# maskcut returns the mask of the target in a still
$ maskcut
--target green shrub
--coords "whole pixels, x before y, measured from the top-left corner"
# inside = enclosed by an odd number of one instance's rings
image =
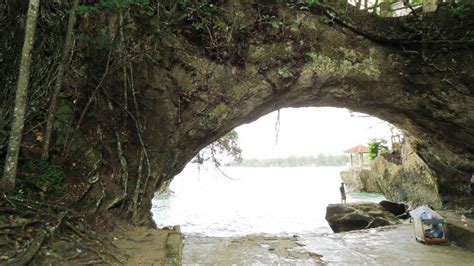
[[[388,146],[384,145],[386,144],[386,141],[384,140],[374,139],[369,142],[369,159],[371,160],[375,160],[375,159],[379,154],[388,152],[389,150]]]
[[[27,183],[32,184],[33,187],[43,193],[49,197],[59,197],[64,195],[67,190],[67,187],[64,181],[65,177],[64,172],[62,168],[47,161],[36,159],[31,159],[27,162],[25,164],[22,171],[26,174],[24,178],[24,182]]]

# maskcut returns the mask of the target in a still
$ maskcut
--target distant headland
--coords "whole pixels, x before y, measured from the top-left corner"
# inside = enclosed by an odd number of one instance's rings
[[[312,166],[345,166],[348,161],[347,155],[342,154],[340,155],[324,154],[320,154],[316,156],[292,156],[284,158],[258,159],[245,159],[240,162],[232,162],[225,165],[227,166],[234,166],[257,167],[289,167]]]

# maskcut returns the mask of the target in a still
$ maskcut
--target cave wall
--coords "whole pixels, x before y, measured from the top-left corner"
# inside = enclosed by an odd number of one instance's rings
[[[87,192],[81,201],[86,208],[93,206],[89,214],[110,213],[125,217],[139,224],[152,224],[150,212],[153,194],[167,185],[201,149],[237,126],[251,122],[268,113],[286,107],[327,106],[342,107],[376,116],[393,124],[409,136],[414,152],[433,172],[440,195],[458,197],[459,188],[467,181],[458,177],[461,171],[474,171],[474,82],[473,45],[468,40],[474,33],[466,30],[474,19],[474,13],[454,16],[446,10],[418,17],[382,18],[355,10],[341,12],[340,3],[329,1],[311,7],[274,2],[232,1],[218,1],[218,8],[210,11],[230,28],[225,31],[218,23],[209,25],[208,30],[199,30],[196,10],[163,1],[161,10],[154,5],[134,6],[121,10],[86,14],[80,17],[76,26],[77,37],[61,102],[64,118],[57,122],[52,158],[68,170],[70,181],[79,184],[78,193]],[[64,7],[50,3],[43,5],[41,34],[49,34],[55,44],[61,43],[61,32],[47,31],[52,28],[61,29],[50,20],[51,14],[64,15]],[[37,65],[54,73],[55,65],[39,64],[50,54],[43,51],[36,47]],[[30,132],[31,144],[40,146],[41,142]],[[2,43],[18,45],[2,34]],[[32,124],[43,120],[41,115],[29,120]],[[48,93],[37,98],[47,102]],[[21,22],[10,27],[22,28]],[[47,84],[48,78],[35,87]],[[12,82],[6,90],[14,90]]]

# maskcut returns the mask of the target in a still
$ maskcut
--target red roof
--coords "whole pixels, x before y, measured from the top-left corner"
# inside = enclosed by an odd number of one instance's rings
[[[369,152],[367,147],[362,145],[357,145],[359,146],[356,146],[344,151],[344,153],[367,153]]]

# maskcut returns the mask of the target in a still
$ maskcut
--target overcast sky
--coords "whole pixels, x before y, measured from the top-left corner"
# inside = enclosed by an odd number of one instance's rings
[[[277,140],[275,126],[277,119],[277,112],[270,113],[254,122],[236,128],[239,135],[239,144],[243,151],[243,159],[256,158],[278,158],[292,156],[316,155],[321,153],[336,154],[342,154],[344,150],[360,144],[367,146],[369,140],[375,138],[382,138],[389,140],[390,132],[388,123],[376,118],[357,113],[351,114],[347,109],[335,108],[289,108],[280,110],[280,124]]]

